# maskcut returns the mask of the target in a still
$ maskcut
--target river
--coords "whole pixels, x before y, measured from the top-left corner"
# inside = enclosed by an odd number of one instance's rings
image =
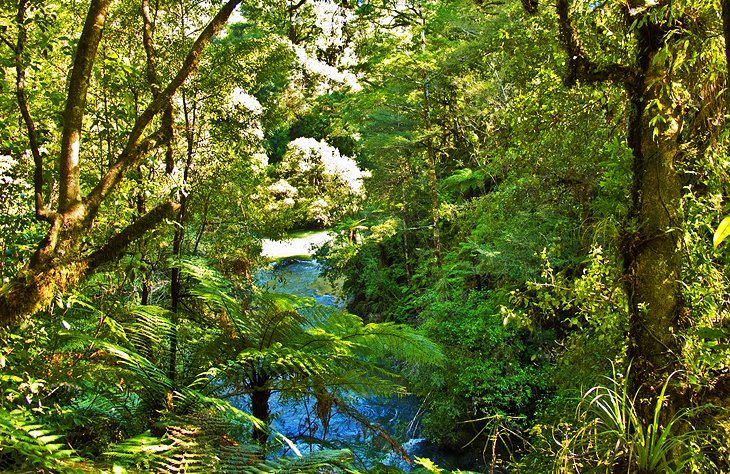
[[[283,401],[274,394],[271,405],[273,417],[271,423],[272,429],[294,441],[298,449],[302,452],[319,449],[323,445],[334,448],[346,447],[352,450],[358,463],[368,468],[381,464],[398,468],[408,472],[416,466],[408,463],[389,446],[349,417],[335,410],[331,419],[324,444],[320,441],[324,434],[314,414],[314,399],[293,402]],[[321,245],[330,238],[326,231],[299,234],[284,241],[265,240],[263,244],[263,255],[273,260],[271,267],[258,275],[259,285],[271,291],[311,297],[320,303],[341,308],[345,305],[339,287],[321,276],[322,265],[311,257],[313,247]],[[458,455],[448,455],[439,451],[437,447],[421,437],[418,428],[422,411],[421,402],[414,396],[384,398],[354,398],[348,401],[369,420],[380,425],[401,443],[410,458],[427,457],[445,469],[465,468],[468,461]]]

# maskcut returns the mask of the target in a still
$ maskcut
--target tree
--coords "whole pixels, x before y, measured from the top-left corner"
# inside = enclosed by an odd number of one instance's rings
[[[11,49],[15,57],[17,103],[26,128],[35,168],[34,188],[36,218],[49,225],[45,238],[40,242],[28,265],[0,290],[0,325],[13,325],[49,303],[57,292],[71,287],[103,264],[117,258],[130,243],[167,218],[174,216],[179,209],[179,203],[167,199],[121,230],[87,247],[84,236],[92,230],[95,221],[103,211],[103,206],[128,171],[132,170],[145,156],[171,142],[170,127],[157,118],[165,115],[173,98],[188,78],[196,72],[206,47],[222,27],[241,0],[230,0],[223,4],[199,34],[165,87],[154,84],[154,73],[148,74],[152,81],[151,89],[156,91],[146,105],[138,112],[130,129],[126,131],[123,149],[106,158],[106,163],[96,181],[87,183],[82,178],[83,162],[89,158],[84,152],[88,142],[84,141],[86,108],[95,66],[100,53],[99,48],[112,6],[113,0],[91,0],[73,56],[65,101],[59,151],[56,160],[58,171],[58,201],[48,200],[43,177],[44,162],[30,105],[27,100],[25,86],[26,70],[26,40],[30,23],[26,19],[35,6],[27,1],[19,2],[14,27],[17,38],[14,44],[5,36],[2,42]],[[144,34],[144,42],[149,45],[149,36]]]
[[[443,362],[443,356],[439,347],[410,327],[388,323],[364,323],[360,317],[315,302],[310,299],[270,293],[262,293],[253,297],[250,306],[240,314],[230,316],[236,332],[234,339],[239,352],[223,371],[228,385],[250,395],[252,415],[266,423],[270,421],[270,396],[275,392],[288,399],[305,399],[312,396],[317,402],[317,416],[323,425],[322,442],[326,438],[332,409],[337,407],[360,422],[366,417],[356,415],[356,410],[347,407],[346,396],[389,396],[403,389],[398,380],[398,374],[387,367],[393,360],[414,365],[436,366]],[[259,427],[254,427],[253,438],[264,446],[269,434]],[[391,444],[392,439],[382,433]]]
[[[312,138],[297,138],[290,143],[284,156],[276,168],[276,173],[281,178],[266,189],[277,199],[270,208],[280,213],[288,209],[293,214],[292,221],[296,227],[326,227],[357,210],[364,197],[364,188],[363,179],[370,175],[360,169],[354,159],[340,154],[339,150],[322,141],[318,141]]]
[[[663,382],[677,367],[682,348],[678,335],[689,323],[689,310],[682,296],[683,228],[682,194],[693,160],[712,144],[721,110],[718,97],[722,84],[717,58],[722,50],[716,33],[720,28],[712,2],[694,2],[691,6],[672,2],[607,2],[578,6],[567,0],[557,0],[555,9],[561,46],[566,54],[564,84],[569,87],[607,83],[623,89],[627,103],[626,142],[633,156],[630,212],[625,224],[622,251],[625,287],[629,300],[629,355],[633,360],[634,384],[657,395]],[[650,413],[644,412],[643,416],[648,420]]]
[[[443,262],[441,249],[438,178],[438,158],[446,153],[437,137],[439,130],[434,117],[435,71],[436,56],[429,44],[434,28],[434,17],[438,8],[434,2],[417,0],[404,2],[371,2],[368,6],[375,14],[372,20],[386,30],[386,34],[374,30],[371,34],[386,48],[391,49],[379,67],[371,72],[382,88],[396,96],[377,105],[392,109],[385,115],[371,113],[370,119],[375,123],[394,118],[397,123],[393,135],[402,134],[400,138],[390,137],[393,143],[380,143],[380,147],[408,148],[407,154],[400,150],[395,152],[399,158],[414,154],[414,161],[420,162],[413,168],[424,166],[426,175],[430,212],[432,246],[436,266],[440,268]],[[413,141],[408,147],[404,139]],[[419,174],[417,170],[409,170],[414,174]],[[403,185],[403,179],[395,179]],[[407,163],[402,168],[411,168]],[[395,131],[404,129],[405,133]],[[391,81],[400,83],[395,86]]]

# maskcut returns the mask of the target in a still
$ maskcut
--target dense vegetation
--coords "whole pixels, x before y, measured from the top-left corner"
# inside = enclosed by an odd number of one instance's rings
[[[727,203],[730,141],[726,124],[730,6],[717,0],[570,1],[386,0],[193,0],[72,0],[0,2],[0,259],[0,472],[391,472],[328,440],[308,440],[320,447],[305,454],[270,428],[272,394],[294,401],[315,400],[313,415],[326,430],[333,411],[343,412],[399,450],[396,439],[351,406],[352,397],[416,393],[423,402],[422,434],[450,451],[479,453],[488,472],[730,473],[730,359]],[[335,236],[316,256],[349,295],[347,312],[257,287],[255,275],[268,263],[261,255],[262,238],[282,238],[290,230],[331,228]],[[419,459],[420,470],[440,472],[428,459]],[[243,410],[230,401],[238,396],[248,401]]]

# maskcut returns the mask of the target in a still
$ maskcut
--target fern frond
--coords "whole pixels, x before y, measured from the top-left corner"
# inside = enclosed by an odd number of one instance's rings
[[[167,433],[161,438],[152,437],[149,433],[118,443],[105,454],[112,459],[129,467],[134,466],[143,469],[165,472],[206,473],[212,472],[236,474],[287,473],[320,474],[324,471],[331,472],[352,472],[349,466],[352,460],[351,454],[348,450],[334,451],[321,451],[304,456],[264,459],[259,447],[242,441],[235,425],[225,412],[213,410],[201,410],[186,415],[168,419]]]
[[[140,400],[135,394],[129,394],[122,392],[114,392],[110,391],[102,394],[89,392],[85,392],[79,397],[74,399],[69,406],[74,414],[74,418],[82,419],[84,423],[94,423],[94,420],[105,419],[111,420],[120,426],[127,432],[135,432],[140,421],[137,412]]]
[[[356,332],[345,337],[357,342],[363,351],[377,357],[391,357],[406,362],[433,365],[441,365],[445,358],[440,346],[412,327],[393,323],[369,323]]]
[[[124,347],[104,341],[96,341],[96,343],[107,352],[113,356],[123,365],[148,389],[163,393],[174,388],[174,384],[170,381],[165,372],[143,356],[134,351]]]
[[[187,277],[195,282],[191,286],[190,293],[202,302],[208,305],[213,311],[222,312],[233,315],[240,315],[240,303],[232,296],[233,292],[229,281],[220,273],[211,267],[204,259],[190,256],[178,259],[173,264],[174,267],[178,268],[183,276]]]
[[[274,376],[309,376],[315,374],[328,373],[332,371],[331,364],[333,360],[322,357],[318,354],[283,346],[279,343],[262,350],[250,349],[244,350],[238,355],[237,362],[243,370],[258,371]]]
[[[158,437],[152,436],[148,431],[139,435],[111,445],[104,455],[107,458],[114,461],[114,463],[125,467],[131,467],[135,466],[144,469],[149,469],[153,462],[165,453],[175,448],[172,444]]]
[[[150,349],[152,344],[161,344],[166,341],[174,334],[175,326],[171,321],[172,317],[171,311],[165,309],[157,306],[147,305],[136,305],[128,308],[128,313],[135,317],[134,322],[125,326],[128,339],[138,351],[143,348]]]
[[[467,168],[457,170],[450,176],[442,180],[442,184],[445,189],[455,191],[462,194],[472,191],[476,191],[484,188],[486,176],[483,170],[475,170]]]
[[[28,412],[18,409],[8,411],[0,410],[0,472],[20,472],[32,470],[39,470],[69,473],[79,473],[84,471],[75,467],[83,461],[73,450],[67,448],[65,443],[59,442],[64,438]]]

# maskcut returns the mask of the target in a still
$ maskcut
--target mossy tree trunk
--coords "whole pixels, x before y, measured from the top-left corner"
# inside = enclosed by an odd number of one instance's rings
[[[49,224],[49,229],[27,266],[15,278],[0,289],[0,326],[13,326],[49,304],[58,292],[63,292],[77,284],[98,267],[121,256],[128,245],[164,220],[175,215],[180,206],[172,200],[161,204],[93,249],[82,249],[83,238],[90,232],[103,204],[125,176],[127,171],[134,168],[144,156],[170,142],[170,128],[165,119],[156,131],[148,131],[169,108],[172,98],[191,74],[197,70],[206,47],[212,38],[223,26],[241,0],[228,0],[200,33],[174,76],[166,86],[156,91],[150,103],[136,118],[132,127],[127,133],[126,144],[118,156],[109,158],[109,165],[85,197],[81,192],[84,108],[96,58],[112,0],[92,0],[77,45],[67,91],[60,151],[57,160],[59,198],[54,210],[43,203],[43,162],[38,145],[32,114],[25,96],[25,41],[30,23],[26,21],[27,1],[19,1],[16,21],[17,43],[2,42],[12,48],[16,59],[16,97],[27,131],[36,170],[34,177],[36,212],[37,218]]]
[[[680,316],[686,311],[681,292],[681,252],[683,220],[681,201],[683,189],[682,176],[682,155],[679,150],[682,116],[670,115],[657,120],[660,109],[671,110],[672,106],[663,90],[669,78],[669,72],[658,65],[654,57],[662,46],[662,32],[649,23],[636,30],[637,43],[637,66],[636,83],[627,88],[629,97],[628,143],[633,155],[633,175],[630,213],[624,225],[623,253],[625,285],[629,303],[629,358],[632,362],[633,386],[646,390],[639,398],[657,397],[666,378],[679,367],[681,348],[677,335],[680,329]],[[644,420],[651,420],[653,404],[640,404]]]
[[[595,62],[581,42],[570,0],[556,0],[556,8],[561,46],[567,56],[567,69],[563,80],[569,88],[578,84],[611,83],[624,89],[628,102],[627,143],[633,154],[633,169],[630,210],[624,225],[622,252],[624,263],[624,282],[629,301],[628,352],[633,365],[631,384],[642,392],[639,409],[644,420],[651,420],[650,398],[658,394],[666,378],[679,367],[681,348],[678,336],[687,309],[682,297],[681,274],[683,262],[681,250],[684,219],[682,213],[684,150],[697,146],[696,137],[706,135],[713,121],[706,118],[717,114],[712,94],[703,97],[696,103],[678,105],[674,99],[677,90],[692,90],[695,86],[673,69],[672,56],[689,47],[687,25],[696,18],[658,14],[673,7],[664,3],[619,6],[633,50],[627,52],[628,63]],[[681,389],[675,386],[668,391],[676,403],[683,404]],[[694,64],[696,71],[702,71],[705,65]]]

